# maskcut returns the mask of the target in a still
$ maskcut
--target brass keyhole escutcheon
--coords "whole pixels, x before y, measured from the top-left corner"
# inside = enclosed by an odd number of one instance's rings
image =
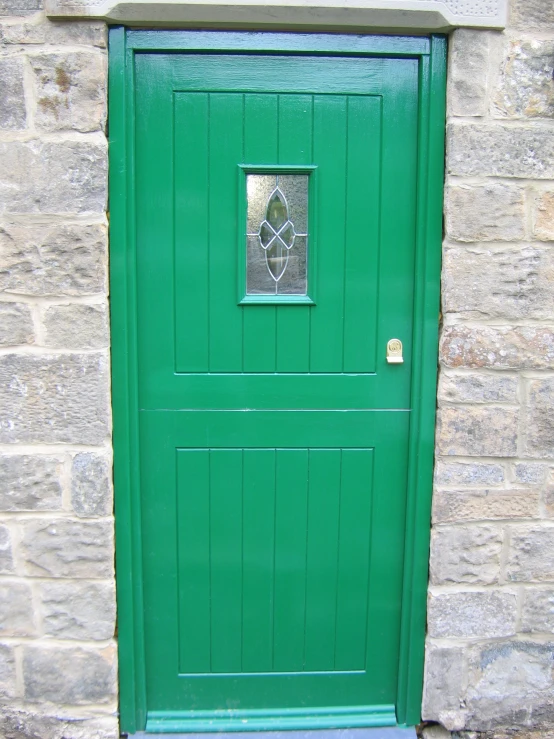
[[[403,363],[403,348],[402,343],[399,339],[393,338],[387,342],[387,348],[386,359],[388,363],[397,364]]]

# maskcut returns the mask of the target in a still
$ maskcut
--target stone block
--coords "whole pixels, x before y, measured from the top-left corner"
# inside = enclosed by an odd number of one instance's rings
[[[525,450],[531,456],[547,458],[554,457],[554,378],[530,380],[528,390],[528,402],[525,427]]]
[[[19,23],[12,23],[8,25],[0,26],[0,44],[7,45],[29,45],[46,44],[60,46],[66,44],[106,48],[107,44],[107,27],[105,23],[96,21],[85,21],[57,22],[41,17],[40,19],[26,20]]]
[[[100,349],[109,347],[109,331],[107,310],[105,304],[70,304],[49,306],[44,312],[43,319],[45,330],[45,345],[50,348],[75,350],[84,349]]]
[[[550,118],[554,117],[554,40],[531,39],[526,41],[518,40],[510,42],[507,56],[502,69],[499,85],[494,100],[495,115],[508,118],[532,118],[537,117]]]
[[[442,459],[436,461],[435,472],[435,484],[440,485],[497,485],[504,482],[505,476],[504,470],[502,466],[498,464],[486,463],[478,463],[454,462]]]
[[[0,525],[0,573],[5,574],[9,574],[14,572],[14,564],[13,560],[11,536],[9,529],[5,525]]]
[[[433,502],[433,521],[439,523],[465,521],[535,518],[539,516],[539,492],[535,490],[473,490],[469,491],[443,490],[434,491]]]
[[[438,419],[437,444],[438,453],[443,455],[472,456],[510,457],[517,455],[517,449],[518,413],[517,409],[505,407],[458,407],[443,407],[439,410]]]
[[[524,30],[544,32],[554,32],[554,4],[549,0],[511,0],[509,4],[510,12],[509,21],[509,25]]]
[[[40,703],[48,701],[58,704],[81,705],[111,703],[116,697],[116,655],[115,648],[111,646],[102,649],[75,647],[49,647],[42,645],[28,645],[23,646],[23,669],[25,700],[30,703]]]
[[[0,643],[0,701],[12,701],[16,696],[16,676],[15,657],[13,645]],[[5,711],[3,707],[0,715]],[[1,718],[0,720],[0,728],[1,726]]]
[[[12,346],[30,344],[34,344],[34,333],[33,322],[30,308],[27,304],[7,302],[0,302],[0,345],[5,346]]]
[[[450,325],[443,329],[440,345],[440,360],[445,367],[477,369],[486,368],[504,370],[537,369],[554,369],[554,329],[542,326],[523,326],[514,328],[510,327]]]
[[[500,570],[500,558],[502,546],[502,532],[492,525],[465,525],[463,526],[435,528],[432,532],[431,542],[430,575],[432,584],[459,583],[490,584],[498,581]]]
[[[32,593],[28,583],[2,580],[0,584],[0,635],[12,637],[23,636],[36,636],[36,628],[34,623]]]
[[[425,670],[422,712],[422,719],[428,721],[438,721],[449,730],[463,728],[464,724],[462,707],[465,688],[465,658],[464,651],[459,647],[444,647],[428,642],[425,652]]]
[[[518,527],[511,532],[509,555],[506,566],[506,575],[509,580],[516,582],[537,582],[554,580],[554,527],[536,526]]]
[[[22,455],[0,454],[0,511],[9,511],[57,510],[61,508],[62,500],[62,492],[61,481],[63,462],[59,457],[48,455]]]
[[[0,0],[0,16],[28,16],[43,8],[43,0]]]
[[[103,130],[106,118],[106,59],[101,52],[68,52],[66,53],[44,53],[29,57],[33,72],[36,99],[35,124],[40,130],[51,131],[75,130],[82,132],[87,132]]]
[[[73,459],[71,474],[71,500],[73,509],[79,517],[102,516],[111,514],[113,509],[112,494],[111,463],[106,457],[92,453],[79,453]]]
[[[512,636],[516,634],[517,600],[515,593],[487,590],[482,592],[430,593],[428,604],[428,635],[433,638],[466,638],[470,637],[489,638]]]
[[[523,462],[521,463],[517,463],[514,468],[514,477],[517,482],[521,484],[536,485],[541,485],[545,480],[547,469],[545,465]]]
[[[489,60],[489,46],[491,34],[480,30],[464,29],[456,29],[451,35],[449,41],[449,77],[447,89],[448,93],[448,114],[456,116],[482,116],[486,114],[487,91]]]
[[[42,605],[42,614],[44,631],[47,635],[64,639],[95,640],[106,640],[114,637],[116,608],[115,603],[115,589],[112,583],[77,581],[63,582],[53,582],[47,581],[40,584],[40,594]]]
[[[443,312],[461,313],[465,318],[499,318],[503,319],[550,318],[554,313],[554,255],[550,247],[536,246],[486,249],[467,247],[445,249],[443,257]]]
[[[24,707],[11,705],[4,706],[0,714],[0,735],[6,739],[120,739],[118,720],[117,715],[93,716],[85,717],[81,715],[75,716],[67,716],[65,711],[60,711],[50,708],[50,713],[46,713],[44,707],[28,705]]]
[[[554,634],[554,588],[551,587],[547,589],[525,589],[523,597],[521,632],[544,633]]]
[[[470,373],[466,374],[448,374],[443,371],[440,376],[438,396],[440,401],[460,403],[484,403],[491,402],[498,403],[505,402],[515,404],[517,400],[517,392],[518,380],[516,376],[503,375],[479,374]]]
[[[61,518],[56,520],[30,519],[20,522],[23,531],[20,552],[24,570],[28,576],[79,578],[104,578],[113,576],[113,520],[81,521]]]
[[[87,141],[77,141],[69,140],[58,142],[37,140],[0,143],[0,159],[3,163],[0,173],[0,213],[73,213],[81,214],[92,213],[101,214],[105,211],[107,186],[107,153],[105,139],[98,137]]]
[[[546,241],[554,241],[554,191],[536,192],[533,204],[533,235],[535,239]]]
[[[32,442],[51,443],[100,444],[107,438],[110,428],[110,414],[108,393],[109,383],[107,358],[103,354],[42,355],[8,354],[0,357],[0,443]]]
[[[525,194],[523,189],[512,185],[493,183],[481,186],[473,185],[448,186],[445,191],[446,234],[450,239],[463,242],[505,241],[521,241],[525,236]]]
[[[3,92],[0,96],[0,130],[24,130],[26,126],[26,111],[23,79],[24,75],[24,61],[19,58],[0,58],[0,88]],[[1,13],[1,0],[0,1],[0,15]]]
[[[448,169],[450,174],[464,176],[495,176],[513,178],[554,179],[554,139],[551,126],[539,125],[513,127],[499,124],[463,123],[451,123],[447,129]]]
[[[51,224],[33,225],[21,225],[4,222],[0,227],[0,290],[19,294],[52,296],[79,296],[107,292],[107,228],[102,224],[55,225]]]

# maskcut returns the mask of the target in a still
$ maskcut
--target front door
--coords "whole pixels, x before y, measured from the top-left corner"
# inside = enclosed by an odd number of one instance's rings
[[[361,726],[396,724],[406,557],[408,467],[413,384],[420,85],[420,58],[273,51],[273,49],[136,53],[134,147],[138,436],[144,653],[147,730],[202,730]]]

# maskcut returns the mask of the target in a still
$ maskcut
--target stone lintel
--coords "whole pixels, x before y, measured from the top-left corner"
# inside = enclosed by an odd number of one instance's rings
[[[46,14],[52,18],[76,18],[103,19],[111,23],[131,25],[240,28],[321,29],[338,30],[385,30],[403,32],[445,31],[458,27],[502,29],[507,23],[507,0],[270,0],[237,0],[231,3],[220,0],[195,0],[188,2],[179,0],[45,0]]]

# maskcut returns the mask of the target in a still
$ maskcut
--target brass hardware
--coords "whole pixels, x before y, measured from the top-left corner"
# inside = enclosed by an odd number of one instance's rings
[[[403,351],[402,342],[398,339],[394,338],[389,340],[387,344],[387,348],[386,359],[388,363],[397,364],[403,363],[403,359],[402,352]]]

